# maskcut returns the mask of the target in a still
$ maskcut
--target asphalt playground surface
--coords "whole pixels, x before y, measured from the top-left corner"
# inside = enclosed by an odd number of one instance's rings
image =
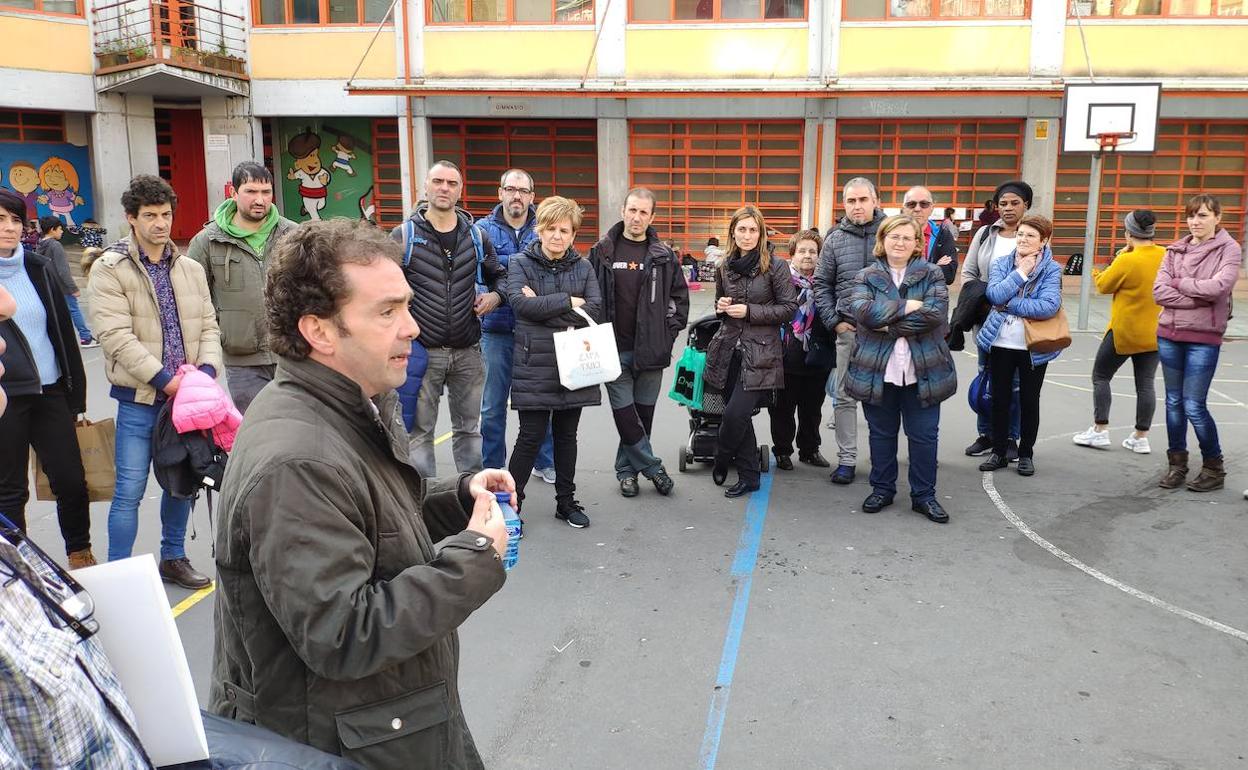
[[[1011,470],[982,475],[962,450],[976,435],[963,390],[943,405],[938,492],[953,521],[939,526],[908,509],[904,441],[897,503],[874,516],[859,512],[869,490],[865,424],[860,417],[858,479],[848,488],[829,484],[826,471],[805,466],[765,474],[763,489],[744,500],[727,500],[704,465],[677,474],[677,447],[688,438],[687,413],[665,398],[658,408],[654,444],[678,483],[671,497],[661,497],[644,480],[639,498],[621,499],[612,469],[617,437],[606,404],[584,412],[576,484],[593,525],[577,531],[553,518],[553,488],[532,480],[520,561],[504,588],[463,626],[460,683],[468,722],[490,768],[1142,768],[1161,770],[1248,767],[1248,500],[1248,341],[1227,342],[1209,399],[1227,457],[1227,489],[1206,495],[1155,486],[1165,460],[1164,408],[1157,404],[1151,455],[1134,455],[1118,445],[1133,423],[1135,400],[1128,366],[1114,382],[1113,449],[1076,448],[1069,437],[1091,423],[1090,367],[1100,336],[1078,333],[1072,348],[1048,368],[1034,478]],[[167,588],[198,693],[205,702],[211,670],[213,594]],[[98,349],[86,351],[91,418],[115,416]],[[31,533],[51,554],[62,551],[52,503],[30,504]],[[153,478],[143,505],[136,553],[158,547],[158,489]],[[201,501],[193,517],[200,536],[187,544],[193,564],[210,572],[208,517]],[[92,505],[95,553],[106,554],[108,503]],[[961,387],[976,372],[973,355],[957,354]],[[439,470],[453,472],[450,440],[438,446]],[[694,318],[711,306],[708,290],[694,295]],[[833,431],[823,427],[824,454],[835,463]],[[770,443],[765,412],[754,421],[761,443]]]

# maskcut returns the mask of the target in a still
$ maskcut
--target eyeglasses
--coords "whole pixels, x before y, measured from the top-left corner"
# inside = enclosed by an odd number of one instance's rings
[[[933,201],[929,200],[922,201],[910,201],[903,203],[904,207],[908,209],[925,208],[929,208],[933,206]]]
[[[70,627],[84,642],[98,632],[99,624],[94,618],[95,603],[84,587],[31,540],[19,529],[0,526],[0,537],[14,548],[25,564],[12,563],[0,549],[0,573],[5,579],[1,585],[6,586],[20,580],[44,606],[50,621],[59,627]]]
[[[901,243],[914,243],[917,239],[912,236],[907,236],[899,234],[891,234],[885,237],[886,242]]]
[[[510,195],[514,195],[518,194],[525,195],[531,195],[534,191],[528,188],[521,188],[510,186],[506,186],[502,188],[502,191]]]

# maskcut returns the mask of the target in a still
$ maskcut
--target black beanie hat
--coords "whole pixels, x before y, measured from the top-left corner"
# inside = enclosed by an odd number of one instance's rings
[[[1011,192],[1016,194],[1021,198],[1028,208],[1032,207],[1033,197],[1033,190],[1031,186],[1022,180],[1011,180],[1001,184],[996,189],[993,196],[993,201],[999,203],[1001,196],[1006,193]]]

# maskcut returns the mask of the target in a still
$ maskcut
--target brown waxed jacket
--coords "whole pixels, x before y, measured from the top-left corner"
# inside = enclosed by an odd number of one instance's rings
[[[781,325],[792,321],[797,308],[797,294],[792,284],[790,267],[782,260],[773,257],[765,274],[757,267],[748,275],[739,275],[725,262],[716,273],[716,299],[729,296],[735,304],[747,304],[748,310],[747,318],[737,319],[720,313],[721,325],[708,346],[705,379],[708,384],[721,389],[726,387],[733,350],[740,350],[743,389],[747,391],[770,390],[784,388],[783,346],[781,336]]]
[[[471,507],[466,478],[423,481],[408,462],[408,442],[393,390],[369,401],[355,382],[319,363],[278,358],[276,379],[254,400],[238,435],[223,484],[215,541],[218,574],[211,711],[258,725],[372,768],[465,769],[484,767],[463,716],[457,684],[459,645],[456,629],[504,584],[504,571],[488,537],[465,530]]]

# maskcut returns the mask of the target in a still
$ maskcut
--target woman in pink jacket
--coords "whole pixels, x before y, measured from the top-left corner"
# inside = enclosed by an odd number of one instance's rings
[[[1197,477],[1186,484],[1189,490],[1201,492],[1223,489],[1225,474],[1217,429],[1205,402],[1218,362],[1222,341],[1229,320],[1231,293],[1241,266],[1241,247],[1220,224],[1222,209],[1217,198],[1203,193],[1190,199],[1185,212],[1190,234],[1168,247],[1153,288],[1155,301],[1162,307],[1157,334],[1164,379],[1169,469],[1158,485],[1169,490],[1184,484],[1188,471],[1187,425],[1190,421],[1196,434],[1202,457],[1202,467]]]

